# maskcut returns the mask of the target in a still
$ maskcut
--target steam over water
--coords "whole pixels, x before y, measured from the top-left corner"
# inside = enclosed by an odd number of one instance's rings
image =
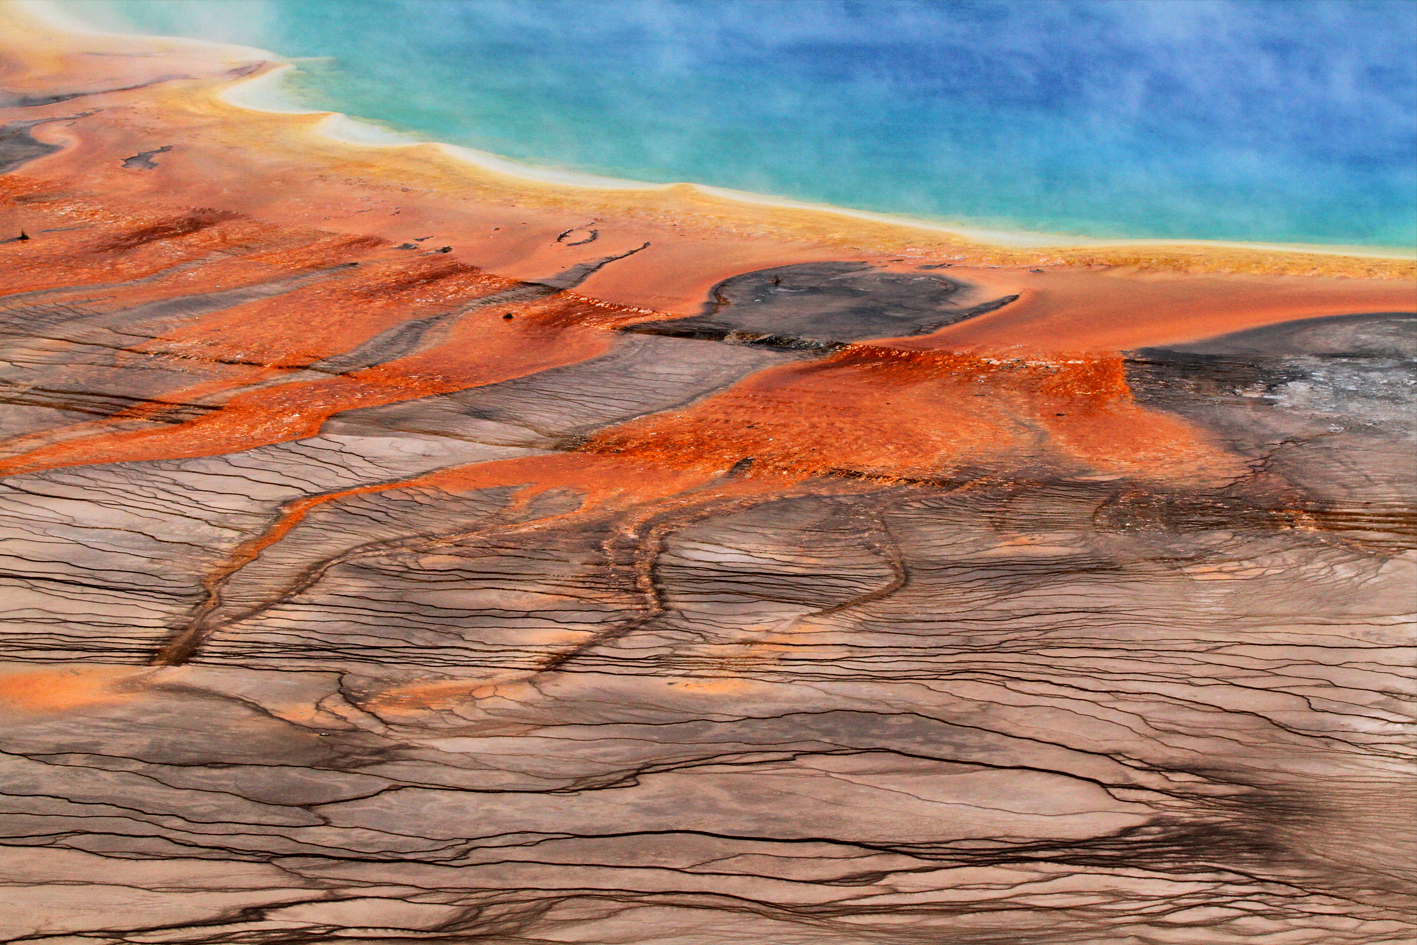
[[[532,163],[657,182],[690,181],[848,207],[998,227],[1116,237],[1165,237],[1400,246],[1417,242],[1416,5],[1411,3],[927,2],[529,0],[524,2],[253,0],[70,0],[58,6],[98,27],[246,43],[304,60],[289,89],[299,101]]]
[[[1391,945],[1417,942],[1412,719],[1417,556],[1417,260],[1214,247],[1012,247],[673,190],[617,193],[490,177],[428,148],[354,148],[308,133],[352,123],[221,106],[239,76],[283,76],[251,49],[50,29],[0,0],[0,874],[0,943],[87,945],[470,945]],[[417,133],[575,170],[710,183],[865,207],[1037,229],[1393,243],[1412,237],[1412,4],[732,3],[202,3],[69,6],[98,27],[209,35],[295,56],[294,96]]]

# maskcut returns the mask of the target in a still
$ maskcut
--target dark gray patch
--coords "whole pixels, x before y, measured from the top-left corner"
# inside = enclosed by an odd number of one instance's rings
[[[126,169],[134,169],[151,170],[157,167],[157,162],[153,160],[154,156],[172,151],[172,146],[168,145],[140,153],[122,160],[122,167]]]
[[[577,246],[587,244],[594,241],[598,238],[598,230],[587,227],[575,227],[565,231],[557,236],[557,242],[569,246]],[[573,241],[567,241],[569,237],[579,234],[586,234]]]
[[[644,323],[624,329],[633,332],[767,345],[775,347],[816,348],[869,338],[922,334],[1000,308],[1018,297],[1010,296],[962,309],[955,304],[968,294],[968,285],[939,276],[883,271],[852,261],[794,265],[748,273],[728,279],[714,287],[701,315],[692,318]]]
[[[1208,408],[1238,398],[1255,407],[1296,403],[1291,395],[1302,387],[1307,413],[1325,403],[1328,407],[1318,413],[1344,414],[1350,421],[1365,418],[1391,426],[1399,417],[1380,417],[1373,412],[1381,401],[1410,405],[1413,398],[1410,376],[1417,370],[1417,313],[1360,313],[1291,321],[1181,345],[1142,349],[1129,353],[1128,375],[1140,397],[1198,399]]]
[[[1268,358],[1302,356],[1357,358],[1417,359],[1417,312],[1383,312],[1320,317],[1286,322],[1228,334],[1193,343],[1139,351],[1141,356],[1171,353],[1228,357],[1253,357]]]
[[[62,150],[60,145],[45,143],[34,138],[29,130],[42,122],[30,121],[21,121],[0,125],[0,174],[7,173],[34,159]]]
[[[1293,321],[1177,346],[1132,351],[1127,364],[1127,378],[1139,404],[1177,414],[1208,430],[1213,439],[1248,459],[1256,476],[1298,490],[1283,503],[1318,533],[1370,551],[1389,553],[1412,547],[1417,538],[1417,522],[1409,499],[1414,485],[1412,456],[1417,428],[1417,313],[1356,313]]]

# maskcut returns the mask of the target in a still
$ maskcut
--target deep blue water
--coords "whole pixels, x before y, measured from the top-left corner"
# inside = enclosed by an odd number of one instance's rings
[[[327,57],[303,63],[288,87],[299,101],[532,163],[649,181],[691,181],[822,203],[987,226],[1115,237],[1163,237],[1410,246],[1417,238],[1417,1],[988,0],[984,2],[753,0],[56,0],[68,12],[102,28],[240,42],[292,57]]]

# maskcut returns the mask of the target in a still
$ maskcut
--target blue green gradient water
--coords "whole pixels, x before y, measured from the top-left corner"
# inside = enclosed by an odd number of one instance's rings
[[[116,0],[57,0],[65,11],[101,28],[245,43],[306,60],[288,86],[299,101],[532,163],[645,181],[692,181],[814,202],[982,226],[1111,237],[1165,237],[1406,247],[1417,244],[1417,8],[1412,0],[1208,2],[1187,0],[924,2],[804,0]]]

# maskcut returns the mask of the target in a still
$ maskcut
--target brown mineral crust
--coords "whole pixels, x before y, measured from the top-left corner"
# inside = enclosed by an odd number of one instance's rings
[[[379,492],[422,490],[452,496],[503,487],[515,487],[503,523],[449,534],[421,543],[426,547],[446,545],[491,531],[504,533],[548,531],[589,518],[616,515],[618,533],[631,534],[644,523],[666,514],[693,517],[695,508],[719,509],[737,504],[751,504],[787,494],[803,477],[761,476],[723,480],[724,470],[702,465],[681,469],[655,462],[658,457],[623,456],[567,453],[449,467],[415,477],[346,489],[300,499],[284,506],[275,522],[263,532],[240,546],[202,582],[208,597],[187,628],[173,637],[153,659],[156,665],[180,665],[193,657],[209,635],[220,630],[221,623],[209,625],[210,614],[220,605],[224,582],[301,524],[316,507]],[[577,504],[567,512],[518,523],[515,516],[534,498],[559,489],[577,495]],[[852,484],[820,484],[812,490],[820,495],[854,490]],[[394,705],[429,705],[420,698],[398,693],[389,697]],[[453,687],[435,687],[439,698],[467,692],[467,684]]]
[[[233,572],[256,558],[263,550],[278,541],[319,506],[357,496],[396,490],[427,489],[456,494],[507,486],[517,487],[508,513],[513,514],[534,497],[558,489],[572,490],[580,498],[577,507],[564,515],[598,514],[610,510],[620,511],[684,494],[716,481],[719,471],[698,468],[678,469],[661,465],[645,465],[633,457],[569,454],[551,455],[451,467],[414,477],[346,489],[303,498],[287,505],[275,523],[259,536],[241,546],[207,582],[213,588]],[[730,491],[765,491],[762,484],[731,484]],[[555,516],[535,522],[538,529],[548,527],[564,516]]]
[[[1411,319],[1380,314],[1415,310],[1411,261],[1208,246],[1007,247],[841,215],[743,203],[685,185],[613,192],[506,178],[427,146],[362,148],[322,137],[319,116],[248,112],[215,94],[262,65],[259,52],[139,38],[66,36],[34,26],[0,1],[0,119],[24,134],[0,183],[0,305],[7,348],[0,417],[16,430],[0,497],[4,869],[0,937],[49,942],[392,940],[626,942],[1224,943],[1261,938],[1312,945],[1407,941],[1413,926],[1401,701],[1410,671]],[[1182,342],[1298,318],[1354,313],[1312,329],[1191,349]],[[811,301],[831,271],[865,274],[835,296],[838,335]],[[620,333],[711,312],[724,332]]]

